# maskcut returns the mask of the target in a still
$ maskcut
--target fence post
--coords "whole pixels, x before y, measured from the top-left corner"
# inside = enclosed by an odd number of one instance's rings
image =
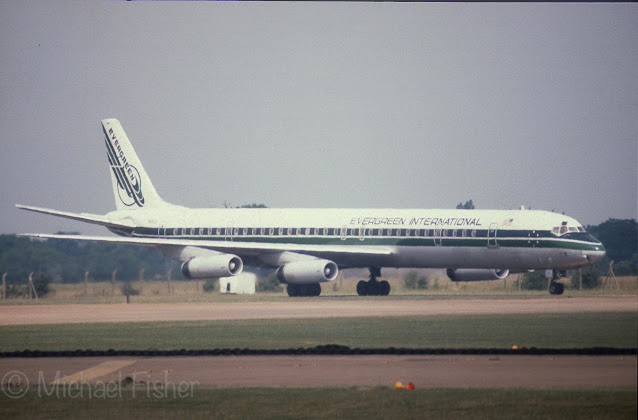
[[[5,300],[6,298],[6,279],[7,273],[5,272],[2,277],[2,299]]]
[[[34,297],[35,295],[35,300],[38,301],[38,296],[36,290],[34,286],[33,280],[33,276],[34,272],[31,272],[29,275],[29,280],[28,278],[29,286],[29,298],[32,299],[32,292]]]
[[[111,281],[112,285],[112,293],[114,296],[115,292],[115,287],[116,277],[117,269],[112,272],[112,277]]]
[[[167,274],[168,290],[168,294],[172,294],[171,279],[172,270],[173,269],[169,268]]]
[[[86,297],[87,293],[87,289],[88,277],[89,271],[85,271],[84,282],[84,294]]]

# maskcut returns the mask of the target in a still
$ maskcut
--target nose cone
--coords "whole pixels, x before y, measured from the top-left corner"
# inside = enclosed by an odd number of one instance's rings
[[[605,247],[601,244],[598,244],[594,249],[583,251],[583,254],[587,259],[590,264],[595,264],[602,260],[604,257],[606,253]]]

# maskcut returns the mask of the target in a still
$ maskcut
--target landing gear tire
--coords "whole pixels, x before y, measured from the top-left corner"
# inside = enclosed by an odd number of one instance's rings
[[[379,282],[376,278],[381,275],[379,268],[370,268],[370,280],[366,281],[362,280],[358,282],[356,290],[359,296],[385,296],[389,295],[391,289],[390,285],[386,280]]]
[[[561,283],[556,282],[552,282],[549,287],[549,290],[550,294],[555,295],[559,295],[563,294],[564,290],[564,285]]]
[[[319,283],[316,283],[308,285],[310,290],[309,289],[310,293],[309,296],[316,297],[320,295],[321,293],[321,287]]]
[[[287,288],[287,292],[290,297],[315,297],[321,295],[321,287],[319,283],[313,283],[311,284],[288,284]]]
[[[386,281],[384,280],[379,283],[379,288],[380,294],[381,296],[385,296],[389,295],[391,289],[390,284]]]
[[[379,282],[375,280],[376,281],[368,281],[367,284],[367,291],[368,295],[373,296],[379,296],[380,294],[380,287]]]
[[[357,283],[356,291],[357,289],[357,294],[360,296],[367,296],[368,292],[367,291],[367,282],[363,280],[362,280]]]

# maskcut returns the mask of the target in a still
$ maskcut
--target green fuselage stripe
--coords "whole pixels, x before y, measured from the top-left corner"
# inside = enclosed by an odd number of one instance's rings
[[[488,230],[475,230],[475,237],[453,237],[445,236],[441,237],[425,236],[363,236],[346,236],[344,240],[340,235],[223,235],[225,234],[208,235],[205,227],[202,234],[198,234],[199,228],[186,229],[178,228],[143,228],[135,228],[132,235],[138,237],[202,240],[229,241],[247,243],[277,244],[318,245],[345,245],[431,247],[439,246],[483,248],[489,246],[494,246],[512,248],[558,248],[574,250],[599,250],[603,245],[599,242],[569,239],[557,237],[549,231],[499,230],[497,234],[505,236],[488,236]],[[187,234],[173,234],[178,230],[186,230]],[[218,232],[223,228],[217,228]]]

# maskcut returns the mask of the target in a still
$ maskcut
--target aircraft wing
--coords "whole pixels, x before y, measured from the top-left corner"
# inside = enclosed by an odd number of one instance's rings
[[[354,256],[391,256],[395,251],[390,247],[369,246],[323,245],[301,244],[287,244],[283,243],[271,244],[251,242],[222,241],[208,240],[180,239],[150,238],[107,236],[94,236],[59,234],[19,234],[19,236],[53,239],[67,239],[124,244],[133,244],[158,247],[195,247],[227,253],[233,253],[242,256],[248,255],[253,256],[265,253],[273,253],[286,251],[319,256],[341,255]]]
[[[130,229],[135,227],[135,225],[126,221],[120,221],[116,222],[109,219],[109,218],[102,215],[98,215],[87,213],[75,213],[56,210],[32,206],[16,204],[15,206],[20,209],[66,218],[99,225],[112,228],[126,228]]]

